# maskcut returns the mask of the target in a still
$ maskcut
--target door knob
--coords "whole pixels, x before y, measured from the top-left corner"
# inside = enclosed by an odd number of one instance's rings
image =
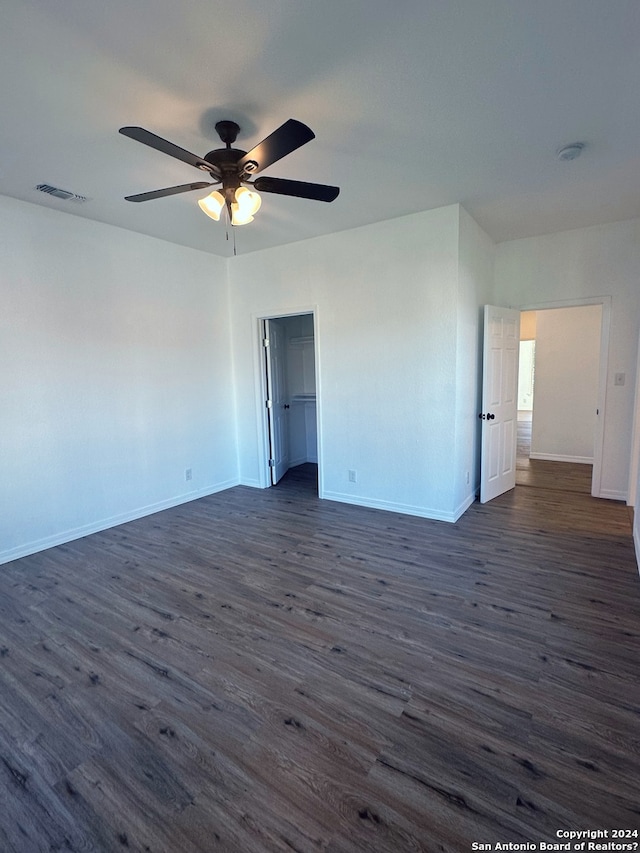
[[[495,419],[495,414],[488,413],[486,416],[487,420],[491,420]]]

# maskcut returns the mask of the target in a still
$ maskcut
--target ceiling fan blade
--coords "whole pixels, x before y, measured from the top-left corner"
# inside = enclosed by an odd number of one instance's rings
[[[132,139],[189,164],[197,168],[214,174],[215,177],[221,178],[221,172],[217,166],[208,162],[202,158],[172,143],[141,127],[127,126],[119,129],[120,133]]]
[[[210,182],[195,182],[189,184],[181,185],[133,195],[125,197],[125,200],[133,202],[141,202],[190,191],[202,189],[214,185]]]
[[[313,139],[315,135],[311,129],[297,120],[289,119],[239,160],[238,165],[241,175],[256,174]]]
[[[267,192],[320,201],[331,202],[336,199],[340,191],[338,187],[306,182],[284,179],[273,178],[264,176],[256,179],[253,185],[258,192]]]

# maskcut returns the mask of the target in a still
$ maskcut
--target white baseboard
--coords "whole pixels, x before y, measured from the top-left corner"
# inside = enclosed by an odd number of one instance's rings
[[[424,518],[452,523],[456,521],[462,513],[444,513],[437,510],[375,499],[366,498],[343,493],[325,491],[318,496],[323,499],[364,507],[420,517]],[[474,501],[472,496],[469,505]]]
[[[303,456],[289,461],[289,468],[293,468],[306,463],[310,461],[306,456]]]
[[[293,468],[303,464],[309,463],[313,463],[317,464],[317,456],[304,456],[289,461],[289,468]]]
[[[454,522],[458,520],[475,501],[477,496],[476,491],[467,496],[454,513]]]
[[[240,485],[249,487],[254,488],[261,488],[259,489],[268,488],[272,483],[263,483],[259,480],[254,478],[241,478],[236,485]]]
[[[26,543],[15,548],[0,552],[0,565],[43,551],[128,522],[222,491],[240,484],[236,478],[225,482],[220,483],[133,510],[129,512],[96,521],[73,529],[65,530],[44,538]]]
[[[558,462],[566,462],[578,464],[593,464],[593,457],[587,457],[567,455],[546,453],[530,452],[529,457],[531,459]]]
[[[626,502],[627,498],[627,491],[607,490],[601,490],[597,497],[610,500],[614,500]]]

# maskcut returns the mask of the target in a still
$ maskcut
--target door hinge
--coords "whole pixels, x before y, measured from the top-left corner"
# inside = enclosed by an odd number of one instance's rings
[[[263,340],[263,346],[265,347],[269,347],[270,343],[270,341],[268,337],[265,337]]]
[[[275,459],[271,458],[268,462],[268,466],[271,468],[275,467]]]
[[[271,400],[266,400],[265,404],[267,409],[271,409],[273,404]]]

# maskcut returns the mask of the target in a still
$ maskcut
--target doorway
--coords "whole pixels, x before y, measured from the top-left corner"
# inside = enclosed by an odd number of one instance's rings
[[[516,483],[520,485],[537,485],[598,495],[600,487],[601,426],[603,407],[601,388],[601,366],[607,352],[602,353],[603,323],[603,303],[574,305],[525,311],[521,315],[520,366],[518,384],[518,427]]]
[[[316,367],[316,342],[314,312],[264,318],[260,322],[261,347],[264,355],[261,368],[261,382],[265,411],[263,440],[266,452],[267,484],[310,489],[318,493],[318,419]]]

